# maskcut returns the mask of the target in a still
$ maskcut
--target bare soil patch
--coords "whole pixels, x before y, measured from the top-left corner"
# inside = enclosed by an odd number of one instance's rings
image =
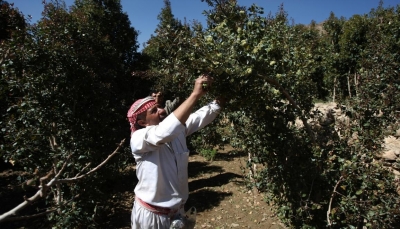
[[[228,149],[218,153],[212,162],[207,161],[201,156],[195,154],[191,156],[189,166],[189,172],[190,178],[189,183],[190,195],[187,207],[195,206],[198,212],[197,219],[196,228],[256,228],[275,229],[284,228],[280,222],[274,215],[270,206],[265,202],[261,193],[247,189],[245,184],[244,175],[242,169],[246,163],[247,155],[239,154]]]

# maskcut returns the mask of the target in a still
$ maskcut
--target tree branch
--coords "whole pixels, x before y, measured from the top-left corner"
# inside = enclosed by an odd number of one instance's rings
[[[107,158],[96,167],[85,174],[78,176],[73,178],[59,179],[59,177],[65,169],[66,161],[61,170],[46,184],[43,182],[47,179],[51,177],[50,176],[54,174],[53,170],[44,177],[40,178],[41,184],[40,188],[35,195],[29,198],[25,198],[25,201],[20,204],[11,210],[7,212],[0,215],[0,222],[11,221],[21,219],[26,219],[31,216],[16,217],[8,218],[17,214],[17,212],[23,209],[35,201],[46,196],[47,196],[47,190],[54,185],[64,183],[73,183],[78,181],[90,175],[101,168],[105,164],[116,154],[123,145],[126,139],[123,139],[118,146],[114,152],[110,154]],[[70,159],[71,155],[67,158],[67,162]],[[46,214],[45,213],[38,213],[40,214]]]
[[[310,137],[312,142],[315,144],[316,143],[315,138],[310,126],[309,126],[307,121],[304,116],[305,115],[300,112],[301,110],[301,109],[295,101],[289,94],[276,80],[260,75],[259,76],[263,77],[266,81],[276,87],[289,101],[292,105],[293,106],[298,110],[300,114],[300,118],[306,128],[306,130]]]
[[[331,195],[330,202],[329,200],[329,205],[327,213],[327,219],[328,225],[329,227],[333,224],[330,222],[329,215],[330,215],[332,202],[336,192],[336,190],[340,182],[342,181],[343,177],[344,176],[341,176],[334,187],[333,191]]]
[[[33,218],[37,218],[43,216],[44,216],[57,210],[55,209],[50,209],[52,210],[47,210],[44,212],[38,213],[33,215],[25,216],[16,217],[8,218],[5,219],[1,222],[8,222],[15,221],[28,220]]]

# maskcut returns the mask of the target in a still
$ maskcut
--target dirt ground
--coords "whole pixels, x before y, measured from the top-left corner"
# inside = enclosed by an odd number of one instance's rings
[[[273,214],[271,210],[271,206],[268,206],[264,200],[262,195],[255,190],[248,190],[245,185],[242,168],[246,163],[247,155],[235,155],[228,150],[218,154],[216,160],[208,162],[202,157],[198,155],[193,155],[189,165],[190,179],[189,183],[190,195],[188,206],[194,206],[198,209],[197,224],[196,228],[257,228],[274,229],[285,228]]]
[[[208,161],[203,157],[197,154],[192,154],[189,159],[189,186],[190,194],[189,199],[185,207],[186,210],[193,206],[197,209],[196,224],[195,228],[206,228],[219,229],[228,228],[281,229],[286,227],[274,216],[269,205],[263,199],[263,195],[254,191],[250,191],[246,188],[242,168],[246,161],[247,155],[239,154],[234,154],[229,148],[223,151],[219,151],[213,161]],[[125,172],[127,175],[126,179],[116,186],[113,204],[109,220],[105,226],[103,223],[104,228],[113,228],[128,229],[130,224],[130,213],[134,197],[133,193],[134,185],[131,181],[135,180],[134,167],[130,167]]]

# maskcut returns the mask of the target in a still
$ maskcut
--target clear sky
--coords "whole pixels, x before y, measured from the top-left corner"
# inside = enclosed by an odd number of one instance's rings
[[[321,22],[329,18],[330,12],[334,12],[337,17],[343,16],[347,19],[356,14],[364,14],[369,13],[372,8],[376,8],[379,4],[379,0],[238,0],[239,5],[245,6],[249,6],[254,3],[259,6],[263,7],[266,15],[270,12],[275,14],[282,2],[290,18],[294,19],[295,23],[308,24],[314,19],[317,23]],[[163,0],[121,0],[122,10],[128,14],[132,26],[140,32],[138,39],[141,51],[143,43],[147,41],[154,32],[158,23],[157,17],[164,5]],[[197,19],[200,23],[205,23],[205,17],[202,12],[208,9],[208,5],[200,0],[170,0],[172,9],[174,16],[182,21],[186,18],[187,23]],[[42,0],[6,0],[7,2],[12,3],[26,16],[31,14],[33,23],[41,18],[41,13],[43,9]],[[400,5],[400,0],[384,0],[384,7]],[[66,5],[69,6],[73,4],[74,0],[65,0]]]

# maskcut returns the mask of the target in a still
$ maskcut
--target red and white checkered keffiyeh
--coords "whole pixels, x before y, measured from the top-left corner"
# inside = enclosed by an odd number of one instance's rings
[[[135,126],[137,120],[137,116],[148,109],[156,104],[155,100],[152,96],[148,96],[148,97],[135,101],[130,108],[127,114],[127,117],[130,123],[131,129],[131,134],[137,130]]]

